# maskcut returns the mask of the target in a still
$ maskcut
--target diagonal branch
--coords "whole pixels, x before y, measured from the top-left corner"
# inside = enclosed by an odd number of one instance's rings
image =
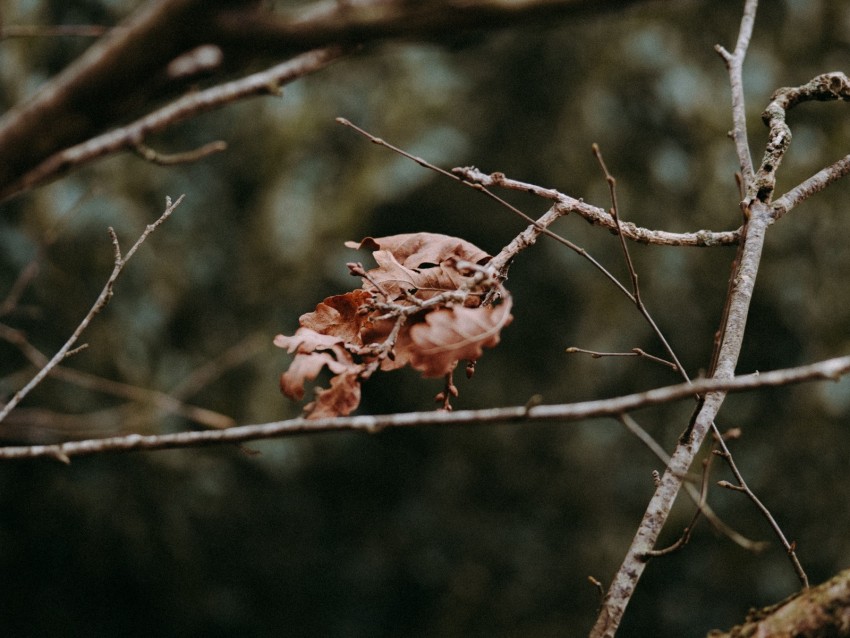
[[[50,376],[87,389],[126,399],[145,405],[151,405],[166,412],[179,415],[185,418],[208,427],[225,428],[235,425],[235,421],[230,417],[214,411],[185,403],[173,395],[158,391],[131,385],[59,365],[55,365],[50,371]],[[16,346],[32,365],[41,370],[49,365],[49,359],[29,342],[21,332],[0,324],[0,339]]]
[[[740,160],[745,188],[749,201],[744,206],[745,219],[738,256],[734,264],[721,333],[721,341],[713,361],[712,378],[723,381],[733,378],[743,340],[745,327],[766,234],[766,229],[773,221],[772,209],[766,204],[772,193],[772,174],[763,180],[765,165],[761,168],[758,175],[753,175],[747,143],[743,87],[740,81],[740,71],[752,31],[758,0],[747,0],[741,22],[735,54],[731,56],[721,48],[717,48],[730,70],[733,98],[734,137]],[[721,390],[706,393],[701,400],[692,421],[673,453],[669,464],[657,486],[627,553],[608,590],[590,636],[594,638],[611,638],[616,634],[626,608],[635,590],[683,483],[683,478],[691,466],[707,434],[714,426],[714,421],[727,393]],[[775,146],[783,152],[786,147],[780,132],[772,128],[767,147]]]
[[[137,148],[147,136],[208,111],[214,110],[248,97],[279,93],[281,86],[325,67],[343,55],[345,51],[339,47],[311,51],[263,71],[195,93],[191,93],[127,125],[63,150],[51,156],[24,174],[16,181],[0,188],[0,200],[29,189],[46,181],[57,178],[73,169],[110,154],[124,150]]]
[[[145,230],[129,250],[126,255],[122,256],[117,236],[114,231],[110,228],[115,255],[113,269],[107,281],[94,304],[65,343],[56,353],[23,388],[16,392],[10,401],[0,409],[0,422],[36,387],[69,355],[79,338],[94,318],[109,302],[112,296],[114,286],[126,265],[149,235],[157,229],[171,214],[183,200],[182,194],[176,201],[172,202],[170,198],[166,198],[166,209],[154,223],[148,225]]]
[[[805,200],[824,189],[834,182],[850,173],[850,154],[830,166],[821,170],[784,194],[772,202],[776,218],[778,219]]]
[[[630,599],[647,564],[646,557],[653,550],[682,485],[683,479],[693,462],[726,396],[726,390],[718,389],[706,393],[690,430],[690,434],[681,441],[671,456],[671,460],[646,510],[641,523],[623,562],[609,588],[596,623],[590,635],[595,638],[614,636]],[[756,201],[756,210],[752,211],[743,238],[742,254],[734,280],[724,337],[713,379],[719,381],[732,379],[743,339],[747,316],[763,247],[767,226],[772,222],[770,208]],[[695,381],[692,391],[698,385]]]

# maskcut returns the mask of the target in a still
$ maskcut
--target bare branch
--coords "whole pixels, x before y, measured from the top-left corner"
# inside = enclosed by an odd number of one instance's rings
[[[193,163],[213,154],[225,151],[228,148],[226,142],[220,141],[215,141],[203,145],[195,149],[178,153],[168,154],[159,152],[141,142],[135,144],[133,148],[140,157],[155,164],[162,166],[167,166],[186,163]]]
[[[66,149],[52,156],[22,176],[18,181],[0,189],[0,200],[60,176],[72,169],[118,151],[138,148],[147,136],[208,111],[214,110],[248,97],[279,93],[281,86],[322,68],[341,57],[345,52],[339,48],[311,51],[279,65],[243,78],[185,96],[130,124]],[[205,154],[223,149],[202,147]]]
[[[469,169],[454,169],[450,172],[387,142],[343,118],[336,118],[337,122],[356,131],[377,145],[388,149],[428,169],[461,183],[482,193],[525,221],[530,225],[504,247],[488,264],[502,280],[506,280],[509,265],[521,251],[535,244],[539,236],[545,235],[572,250],[587,260],[602,273],[632,301],[634,301],[632,294],[586,250],[551,230],[549,226],[570,211],[556,205],[547,210],[541,217],[535,220],[488,189],[485,185],[464,179],[460,176]]]
[[[719,448],[715,453],[722,456],[734,474],[737,484],[726,484],[726,487],[742,492],[754,503],[760,512],[770,525],[791,560],[803,588],[809,588],[808,578],[796,554],[795,544],[789,542],[779,525],[768,509],[747,484],[737,466],[722,437],[717,437]]]
[[[834,182],[850,173],[850,154],[830,166],[825,168],[787,192],[779,198],[774,201],[772,206],[775,212],[775,217],[778,219],[802,202],[816,193],[821,191]]]
[[[761,541],[754,541],[744,536],[728,525],[718,516],[707,502],[705,496],[708,473],[708,463],[704,468],[702,479],[702,486],[699,491],[692,483],[693,479],[689,476],[684,484],[686,491],[701,513],[705,516],[707,521],[717,530],[742,548],[755,553],[763,551],[768,544]],[[651,435],[634,420],[629,414],[623,413],[618,418],[623,425],[643,443],[667,466],[670,462],[670,457]],[[690,529],[694,526],[692,522]],[[660,474],[657,479],[660,481]]]
[[[646,566],[645,558],[654,547],[682,484],[682,478],[690,467],[725,398],[726,390],[706,392],[689,432],[680,441],[662,478],[648,506],[636,535],[622,564],[607,593],[605,604],[590,635],[595,637],[614,636],[633,592]],[[764,241],[766,228],[772,221],[768,207],[756,201],[745,230],[741,259],[737,268],[723,340],[714,377],[715,382],[733,378],[743,338],[746,321]],[[696,381],[694,388],[701,382]]]
[[[763,190],[756,185],[757,178],[753,174],[747,145],[742,85],[737,84],[751,33],[758,0],[747,0],[742,20],[734,59],[727,61],[733,86],[733,110],[736,127],[734,134],[739,155],[745,188],[750,200],[745,207],[745,219],[738,256],[734,264],[730,290],[712,375],[715,380],[733,379],[739,355],[767,229],[773,221],[772,211],[765,203],[772,193],[772,186]],[[646,558],[653,550],[682,485],[683,477],[692,464],[707,434],[714,427],[714,421],[726,395],[725,391],[705,393],[689,426],[672,455],[671,460],[646,510],[642,521],[624,559],[607,592],[604,603],[590,635],[594,638],[610,638],[615,635],[627,606],[647,563]],[[782,141],[771,137],[768,145]]]
[[[549,189],[508,178],[501,173],[486,174],[474,167],[454,168],[455,173],[472,182],[487,187],[497,186],[507,189],[532,194],[555,202],[558,207],[562,209],[561,216],[571,212],[575,212],[591,223],[606,228],[616,234],[618,230],[617,222],[607,211],[561,193],[553,189]],[[739,240],[739,231],[715,231],[701,230],[690,233],[677,233],[641,228],[629,222],[620,222],[620,228],[623,236],[630,240],[648,244],[675,246],[711,247],[721,245],[736,245]]]
[[[639,348],[634,348],[628,352],[602,352],[589,350],[572,346],[565,349],[565,352],[572,354],[575,353],[589,354],[592,358],[615,357],[642,357],[670,368],[674,371],[679,371],[679,366],[675,363],[650,354]]]
[[[752,183],[754,175],[753,165],[749,147],[746,123],[746,117],[745,96],[743,86],[743,65],[752,35],[758,0],[746,0],[734,53],[730,54],[727,50],[720,45],[716,45],[715,49],[723,59],[728,69],[732,96],[733,129],[730,134],[734,141],[742,177],[745,184]]]
[[[844,73],[836,72],[819,75],[806,84],[798,87],[786,87],[776,90],[762,115],[763,122],[770,128],[769,138],[759,170],[747,191],[747,199],[756,198],[768,204],[775,188],[776,173],[791,142],[791,131],[786,121],[787,111],[800,103],[813,100],[821,101],[836,100],[850,101],[850,81]],[[825,174],[813,182],[811,178],[796,188],[794,196],[785,201],[777,211],[776,217],[787,212],[789,204],[802,198],[806,195],[818,191],[850,170],[842,160],[825,170]]]
[[[733,110],[736,128],[733,133],[741,162],[745,197],[742,207],[745,219],[739,251],[730,280],[730,290],[711,370],[714,379],[732,378],[739,354],[767,227],[792,204],[805,196],[808,189],[815,193],[850,170],[842,160],[821,173],[821,177],[807,181],[778,207],[769,205],[775,186],[777,171],[791,142],[791,132],[785,120],[787,110],[805,100],[850,100],[850,80],[842,73],[825,74],[800,87],[784,88],[775,92],[762,117],[771,130],[758,172],[752,173],[746,139],[740,69],[752,29],[757,2],[750,0],[746,5],[735,55],[728,54],[721,46],[718,50],[730,69],[733,93]],[[692,462],[709,429],[717,430],[714,419],[724,398],[724,392],[708,393],[703,399],[651,501],[634,541],[606,597],[605,603],[591,636],[613,636],[645,565],[645,558],[652,555],[653,547],[681,485],[681,478]],[[718,438],[724,455],[739,483],[731,488],[744,492],[767,519],[789,556],[803,586],[808,586],[808,579],[796,556],[793,543],[789,543],[768,510],[746,485],[718,432]]]
[[[628,245],[624,236],[617,195],[616,180],[608,169],[598,145],[594,144],[592,150],[605,176],[609,189],[611,200],[610,216],[614,219],[616,232],[624,258],[632,285],[632,293],[630,298],[638,311],[649,325],[667,353],[675,370],[677,370],[686,382],[690,380],[686,371],[672,347],[652,316],[642,299],[640,293],[639,276],[635,269]]]
[[[205,426],[219,428],[231,427],[236,424],[232,418],[214,411],[186,404],[174,396],[161,392],[119,382],[88,373],[57,365],[51,369],[49,376],[91,390],[153,406],[168,413],[175,414]],[[21,332],[0,324],[0,339],[16,346],[32,365],[40,370],[49,364],[49,359],[29,342]],[[73,351],[69,351],[64,358],[69,357]]]
[[[64,443],[56,445],[0,447],[0,459],[55,458],[66,461],[72,457],[104,453],[198,447],[208,445],[241,443],[308,433],[350,430],[376,433],[386,428],[461,425],[479,425],[512,422],[578,421],[591,418],[612,417],[637,409],[692,397],[695,393],[715,396],[719,393],[744,391],[816,380],[835,380],[850,372],[850,355],[799,367],[724,379],[704,379],[613,398],[558,405],[535,405],[450,412],[438,411],[316,419],[301,418],[264,424],[240,426],[222,430],[194,431],[151,436],[135,435]],[[674,456],[670,463],[682,466]],[[687,467],[678,476],[685,477]]]
[[[0,422],[37,386],[41,383],[48,374],[67,357],[77,341],[93,319],[110,301],[115,283],[129,260],[149,235],[157,229],[171,214],[182,201],[184,196],[182,195],[173,203],[170,198],[166,198],[166,208],[160,217],[153,223],[148,225],[144,231],[124,257],[122,257],[117,238],[113,230],[109,229],[112,237],[115,254],[114,265],[112,272],[94,304],[65,343],[50,360],[22,389],[15,393],[11,400],[0,410]]]

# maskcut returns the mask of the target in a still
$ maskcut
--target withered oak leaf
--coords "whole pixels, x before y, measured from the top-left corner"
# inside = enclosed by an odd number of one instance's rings
[[[371,298],[371,294],[364,290],[359,289],[345,294],[328,297],[318,304],[314,312],[304,314],[298,319],[301,327],[310,329],[318,333],[339,338],[345,343],[356,343],[360,341],[360,332],[364,325],[368,321],[361,309]]]
[[[360,381],[358,373],[349,371],[335,376],[330,380],[330,389],[317,388],[315,392],[316,397],[314,401],[305,406],[305,413],[312,419],[331,418],[350,414],[360,404],[361,392]]]
[[[363,287],[354,291],[325,298],[314,311],[300,316],[299,327],[293,336],[278,335],[273,343],[295,355],[287,371],[280,376],[281,391],[292,400],[301,400],[305,392],[305,383],[314,380],[325,367],[332,373],[330,388],[316,388],[314,400],[304,408],[309,419],[348,415],[359,405],[362,382],[378,369],[386,371],[410,365],[428,378],[449,374],[460,360],[477,360],[485,347],[498,345],[501,330],[511,322],[511,297],[501,284],[481,269],[492,257],[466,240],[433,233],[411,233],[345,243],[348,247],[370,249],[378,266],[366,272],[358,263],[348,265],[352,273],[361,276]],[[487,293],[499,301],[494,305],[480,305]]]
[[[359,242],[348,241],[344,243],[348,248],[389,251],[406,268],[419,268],[426,264],[437,265],[450,259],[466,261],[482,265],[490,260],[491,256],[467,240],[435,233],[420,232],[395,235],[377,238],[367,237]]]
[[[512,321],[511,308],[511,298],[505,294],[499,305],[470,308],[457,305],[436,310],[427,314],[424,321],[410,327],[410,335],[409,356],[412,367],[421,371],[425,377],[434,377],[446,375],[453,370],[459,360],[476,360],[480,358],[484,347],[493,347],[499,343],[501,330]]]

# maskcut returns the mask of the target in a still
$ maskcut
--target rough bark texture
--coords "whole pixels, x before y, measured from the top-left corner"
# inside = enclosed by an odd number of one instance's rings
[[[727,632],[713,631],[708,634],[712,638],[739,638],[777,636],[793,636],[797,638],[808,638],[850,635],[850,570],[845,570],[826,582],[778,604],[758,610],[752,610],[744,623],[734,627]]]

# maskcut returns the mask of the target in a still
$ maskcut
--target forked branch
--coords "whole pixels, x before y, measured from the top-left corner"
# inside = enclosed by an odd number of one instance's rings
[[[108,304],[112,296],[115,283],[123,271],[126,265],[149,235],[157,229],[172,213],[185,197],[181,195],[175,202],[166,197],[166,208],[157,220],[148,226],[126,254],[122,254],[117,236],[111,227],[109,230],[112,240],[114,252],[114,265],[111,273],[94,304],[65,343],[25,386],[15,393],[8,403],[0,409],[0,422],[36,387],[69,355],[82,334],[87,328],[96,315]]]

